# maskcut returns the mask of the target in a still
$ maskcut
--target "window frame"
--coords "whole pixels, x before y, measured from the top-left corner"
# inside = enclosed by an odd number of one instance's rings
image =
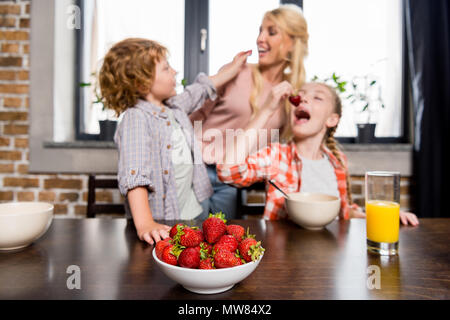
[[[85,108],[84,103],[85,99],[84,92],[80,85],[83,79],[85,78],[83,65],[84,65],[83,52],[83,48],[86,40],[84,35],[85,15],[85,0],[76,0],[75,4],[80,8],[81,14],[80,18],[81,22],[81,28],[76,30],[76,66],[75,93],[76,104],[75,117],[75,139],[78,141],[95,141],[99,140],[100,134],[91,134],[85,133],[84,127],[85,127],[83,119],[84,119]]]

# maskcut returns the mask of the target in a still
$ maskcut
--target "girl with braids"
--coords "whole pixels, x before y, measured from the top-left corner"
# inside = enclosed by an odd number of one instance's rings
[[[194,123],[197,137],[201,142],[203,159],[207,166],[208,174],[214,190],[214,194],[209,200],[208,207],[204,211],[216,212],[221,211],[226,214],[227,219],[235,218],[237,189],[221,182],[217,177],[216,170],[216,164],[221,163],[226,145],[226,130],[231,129],[243,129],[258,112],[262,103],[266,100],[272,88],[284,81],[289,82],[293,88],[299,89],[304,82],[305,78],[304,60],[308,50],[308,38],[307,25],[300,8],[294,5],[282,5],[277,9],[267,12],[263,19],[257,41],[259,59],[257,65],[245,65],[240,71],[237,77],[218,90],[219,97],[214,101],[207,101],[202,108],[193,113],[190,118]],[[272,129],[280,130],[286,125],[288,105],[286,103],[286,109],[281,108],[274,112],[273,117],[265,124],[264,128],[268,134],[262,143],[261,147],[271,141],[279,138],[279,134],[271,135]]]
[[[334,135],[342,113],[342,105],[339,97],[334,89],[322,83],[307,83],[300,88],[301,103],[296,107],[292,106],[289,114],[290,118],[285,134],[288,139],[287,143],[274,143],[249,155],[248,150],[254,148],[257,141],[254,135],[250,133],[263,127],[278,109],[283,108],[288,97],[293,94],[294,89],[289,82],[285,81],[273,88],[269,96],[256,115],[245,129],[246,139],[238,139],[236,143],[227,147],[224,163],[217,166],[218,176],[223,182],[232,184],[238,187],[245,187],[257,182],[266,181],[266,203],[264,215],[265,219],[279,219],[286,216],[283,195],[271,185],[267,181],[271,180],[287,193],[300,192],[316,192],[334,195],[340,198],[341,202],[340,218],[345,219],[366,217],[360,208],[351,200],[346,156],[339,149]],[[418,220],[414,214],[401,212],[400,216],[402,223],[407,224],[418,225]],[[242,161],[236,161],[237,157],[244,154],[246,158]]]

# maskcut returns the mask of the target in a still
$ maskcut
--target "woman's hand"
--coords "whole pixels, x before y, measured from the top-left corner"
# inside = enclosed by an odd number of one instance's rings
[[[288,81],[284,81],[273,87],[268,96],[265,102],[262,107],[262,110],[266,110],[272,112],[272,113],[276,111],[283,106],[285,101],[292,93],[294,91],[292,86]]]
[[[241,52],[236,55],[231,63],[229,63],[222,67],[216,75],[210,77],[210,79],[213,83],[216,89],[222,86],[228,82],[235,78],[240,71],[246,64],[247,59],[252,53],[251,49],[248,51]]]
[[[415,226],[419,225],[419,221],[416,215],[414,214],[413,213],[400,211],[400,220],[404,226],[405,225],[412,224],[410,225]]]
[[[141,241],[144,241],[151,245],[161,240],[168,238],[171,227],[151,221],[147,226],[141,227],[137,230],[138,236]]]

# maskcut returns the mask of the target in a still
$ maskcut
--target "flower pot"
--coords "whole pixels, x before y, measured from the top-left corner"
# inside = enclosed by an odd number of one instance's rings
[[[117,127],[117,121],[109,120],[100,120],[99,123],[100,128],[100,132],[99,139],[102,141],[113,141],[114,139],[115,132]]]
[[[370,123],[366,123],[364,124],[357,124],[358,134],[356,138],[356,142],[359,143],[373,143],[375,140],[375,132],[376,124]]]

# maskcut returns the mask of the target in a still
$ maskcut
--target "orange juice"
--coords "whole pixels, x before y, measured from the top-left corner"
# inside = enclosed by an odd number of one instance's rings
[[[367,235],[367,239],[372,241],[382,243],[396,243],[399,239],[399,218],[400,206],[398,203],[387,201],[372,200],[366,202],[366,215]]]

